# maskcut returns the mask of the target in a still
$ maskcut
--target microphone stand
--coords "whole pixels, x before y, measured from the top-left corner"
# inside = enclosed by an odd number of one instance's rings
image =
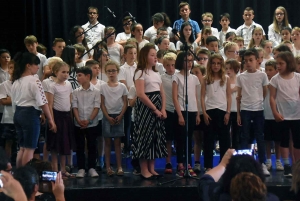
[[[198,61],[200,59],[195,55],[193,51],[190,50],[190,48],[185,40],[177,34],[178,33],[174,31],[173,33],[178,37],[183,44],[185,55],[185,74],[184,78],[185,86],[185,93],[186,91],[185,98],[185,126],[186,142],[185,159],[186,157],[185,165],[184,176],[181,178],[174,179],[166,182],[159,182],[158,185],[161,186],[170,183],[175,182],[182,179],[191,179],[199,180],[200,179],[196,177],[192,177],[188,169],[188,163],[189,165],[188,158],[188,152],[189,148],[188,139],[189,139],[188,132],[189,131],[188,126],[188,81],[187,83],[188,75],[187,77],[188,70],[188,53],[192,54]],[[183,95],[184,97],[184,93],[183,91]]]

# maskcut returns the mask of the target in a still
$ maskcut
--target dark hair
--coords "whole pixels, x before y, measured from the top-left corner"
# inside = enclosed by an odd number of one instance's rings
[[[12,82],[13,82],[18,79],[21,78],[22,75],[26,69],[26,65],[28,64],[33,65],[33,64],[37,65],[40,64],[40,59],[35,55],[32,53],[27,52],[23,53],[17,53],[17,55],[15,55],[14,59],[16,62],[16,64],[13,73],[12,78]]]
[[[83,28],[79,25],[77,25],[73,27],[70,32],[70,40],[73,45],[76,44],[77,44],[77,36],[76,38],[75,33],[80,29],[82,29],[84,32],[84,28]],[[82,41],[82,45],[85,47],[86,51],[89,51],[89,48],[87,44],[86,37],[84,37],[84,39]],[[90,53],[87,54],[90,56]]]
[[[108,50],[104,48],[100,48],[98,49],[96,48],[93,55],[93,60],[98,61],[100,57],[101,57],[104,52],[107,52],[108,54]]]
[[[252,7],[246,7],[244,10],[244,12],[246,11],[250,12],[251,10],[253,15],[254,15],[254,11]]]
[[[135,73],[135,75],[138,70],[141,70],[142,72],[141,76],[143,75],[144,71],[147,67],[148,62],[147,57],[148,59],[148,55],[151,49],[154,49],[155,51],[155,45],[151,43],[147,43],[140,51],[139,53],[137,67]],[[152,65],[152,70],[155,72],[157,72],[154,65],[153,67]],[[134,74],[134,78],[135,80],[135,76]]]
[[[161,12],[161,13],[164,17],[164,25],[162,26],[166,27],[169,27],[171,24],[170,18],[169,17],[165,12]]]
[[[4,53],[8,53],[10,56],[10,52],[6,49],[0,49],[0,55],[2,55]]]
[[[22,187],[27,198],[29,199],[34,191],[35,185],[38,185],[39,183],[39,176],[37,172],[33,167],[29,166],[24,166],[15,170],[13,176],[17,181],[19,181]]]
[[[72,46],[66,46],[63,50],[62,52],[61,59],[65,62],[70,66],[70,73],[69,71],[70,75],[75,68],[76,68],[75,57],[75,48]]]
[[[32,167],[37,171],[38,175],[41,175],[42,171],[53,171],[52,166],[52,164],[50,162],[37,159],[33,158],[25,165],[28,166]]]
[[[88,13],[86,14],[89,14],[89,12],[91,9],[95,9],[98,15],[98,8],[93,6],[89,6],[91,7],[88,7]]]
[[[134,32],[136,27],[136,26],[141,25],[143,29],[143,25],[139,23],[133,23],[131,26],[131,30],[130,28],[131,32]],[[131,37],[134,38],[136,37],[131,33]]]
[[[90,68],[86,66],[85,67],[77,68],[76,70],[76,74],[81,73],[87,76],[88,75],[90,75],[90,81],[92,78],[92,72],[91,68]]]
[[[216,42],[214,41],[218,42],[218,39],[214,36],[208,36],[206,40],[206,45],[209,45],[210,42]]]
[[[228,32],[227,34],[226,32],[225,38],[226,40],[230,37],[234,35],[236,38],[236,36],[235,32]]]
[[[267,66],[271,66],[276,70],[277,69],[276,62],[276,60],[272,59],[270,60],[268,60],[265,64],[265,69]]]
[[[164,50],[160,50],[158,51],[157,52],[157,58],[160,58],[158,59],[163,58],[164,54],[165,56],[166,51]]]
[[[259,56],[259,55],[257,50],[254,48],[249,48],[251,49],[247,49],[244,54],[243,57],[248,56],[254,55],[257,60]]]
[[[275,47],[274,49],[273,47],[273,51],[283,52],[286,51],[291,52],[290,48],[284,44],[280,44],[280,45]]]
[[[161,37],[156,40],[156,45],[161,44],[164,39],[170,39],[168,37],[164,36]]]
[[[190,26],[192,31],[191,30],[191,34],[188,40],[190,40],[187,42],[193,43],[195,40],[193,30],[193,28],[189,21],[185,22],[184,22],[181,27],[179,32],[181,40],[181,41],[185,41],[185,37],[183,33],[183,29],[187,26]]]
[[[43,53],[44,50],[46,53],[47,49],[43,44],[39,43],[37,47],[37,52],[41,53],[42,55]]]
[[[237,74],[239,72],[240,66],[239,62],[235,59],[228,59],[225,63],[225,65],[230,65],[230,68],[234,70],[233,71]]]
[[[190,10],[190,6],[189,3],[185,2],[181,2],[178,7],[179,7],[179,12],[181,8],[187,5],[189,8]]]
[[[220,22],[224,16],[226,18],[230,21],[230,14],[228,13],[224,13],[220,15],[219,20]]]
[[[280,35],[283,30],[287,30],[290,34],[292,33],[292,29],[290,27],[286,26],[282,27],[282,29],[280,31]],[[290,39],[289,41],[291,41],[291,36]]]
[[[294,57],[293,53],[292,53],[289,51],[282,51],[284,52],[280,52],[276,57],[276,59],[280,58],[284,61],[286,62],[286,71],[289,72],[294,72],[296,70],[297,66],[296,61]]]
[[[99,65],[99,62],[94,60],[90,60],[86,61],[86,62],[85,66],[89,67],[93,65]]]
[[[55,43],[62,42],[66,42],[61,38],[55,38],[53,42],[53,47],[57,44]]]
[[[186,53],[184,52],[179,52],[176,59],[175,64],[175,68],[179,70],[182,70],[184,67],[184,62],[186,57]],[[189,52],[187,56],[194,56],[191,54]]]
[[[243,58],[241,59],[244,60],[244,53],[247,51],[243,49],[241,50],[239,50],[239,57]]]
[[[133,49],[137,49],[134,45],[130,44],[126,45],[124,47],[124,54],[125,54],[129,51],[127,50]]]

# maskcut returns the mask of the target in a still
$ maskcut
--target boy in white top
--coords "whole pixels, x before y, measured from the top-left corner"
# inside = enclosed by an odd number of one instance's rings
[[[118,33],[116,37],[115,41],[119,43],[119,44],[124,46],[129,38],[131,37],[131,32],[130,28],[132,23],[132,20],[130,16],[125,16],[123,19],[123,24],[124,32]]]
[[[265,35],[265,33],[261,25],[256,23],[253,21],[254,15],[254,10],[250,7],[245,8],[243,15],[244,23],[244,24],[238,27],[236,31],[236,35],[239,36],[243,37],[244,41],[244,47],[247,48],[249,43],[252,38],[252,32],[254,28],[258,27],[262,28],[263,32],[263,35]]]
[[[269,176],[270,174],[265,165],[266,157],[265,145],[264,140],[264,114],[263,101],[267,93],[268,79],[266,74],[256,69],[258,62],[258,52],[254,49],[250,49],[252,50],[248,50],[244,53],[245,67],[246,71],[241,74],[237,77],[236,85],[238,89],[237,100],[237,122],[239,126],[242,126],[242,129],[240,141],[240,145],[241,149],[248,149],[248,144],[250,136],[250,129],[251,121],[253,121],[254,133],[255,137],[257,141],[258,149],[258,154],[259,160],[262,165],[264,174]]]
[[[211,26],[213,22],[213,17],[212,13],[208,12],[207,12],[203,14],[202,15],[202,23],[204,27],[208,27],[211,28],[212,32],[212,35],[218,38],[216,39],[219,39],[219,33],[217,28],[211,27]]]
[[[220,15],[220,19],[219,23],[221,24],[222,28],[220,32],[219,31],[219,36],[220,44],[223,44],[226,40],[226,34],[229,32],[233,32],[237,31],[229,26],[230,22],[230,17],[229,13],[222,13],[224,14]]]

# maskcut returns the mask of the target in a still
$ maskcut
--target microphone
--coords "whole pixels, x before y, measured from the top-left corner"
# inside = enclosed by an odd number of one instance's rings
[[[137,23],[135,19],[136,18],[132,16],[130,12],[127,11],[127,12],[135,24],[136,23]]]
[[[113,11],[112,11],[106,6],[104,6],[108,11],[109,12],[113,15],[114,18],[116,18],[116,17]]]

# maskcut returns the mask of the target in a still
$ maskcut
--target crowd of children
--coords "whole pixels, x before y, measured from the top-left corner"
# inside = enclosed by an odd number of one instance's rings
[[[97,24],[98,12],[97,7],[88,7],[89,22],[82,26],[74,26],[70,33],[70,41],[74,44],[67,46],[63,39],[55,37],[53,44],[54,56],[47,59],[44,55],[38,52],[39,45],[35,36],[29,35],[23,40],[28,52],[16,55],[12,61],[8,50],[0,49],[0,99],[1,135],[0,146],[5,147],[6,154],[11,157],[12,144],[17,140],[19,147],[16,166],[24,166],[37,152],[41,124],[45,124],[46,130],[43,154],[44,160],[48,160],[50,152],[53,170],[58,171],[58,158],[63,177],[74,177],[67,165],[72,166],[72,153],[76,152],[78,171],[76,178],[84,177],[86,169],[91,177],[99,176],[96,170],[96,161],[104,168],[104,155],[107,175],[125,175],[122,166],[122,152],[132,152],[133,173],[145,179],[155,179],[161,177],[155,170],[155,158],[166,158],[165,174],[172,174],[173,170],[171,156],[175,145],[177,158],[176,175],[183,178],[185,167],[194,178],[201,171],[200,156],[203,149],[204,163],[205,172],[213,168],[213,155],[217,141],[221,159],[228,148],[241,149],[248,149],[257,144],[258,159],[266,176],[272,168],[271,151],[274,146],[276,156],[275,169],[283,171],[285,176],[292,176],[291,163],[300,160],[300,67],[300,27],[292,28],[288,21],[287,10],[283,7],[276,8],[273,22],[268,28],[268,41],[262,27],[253,21],[254,11],[249,7],[245,8],[243,15],[245,23],[236,29],[230,27],[230,16],[227,12],[221,15],[219,21],[222,26],[220,32],[212,27],[213,15],[207,12],[202,15],[202,31],[196,21],[189,19],[191,9],[188,3],[182,1],[179,5],[179,13],[182,18],[175,21],[173,26],[179,33],[172,33],[171,22],[166,13],[157,13],[152,16],[153,25],[144,32],[143,25],[135,22],[130,16],[123,17],[124,32],[117,34],[114,27]],[[116,155],[116,173],[111,166],[111,150],[113,142]],[[192,161],[192,146],[194,153],[194,165]],[[42,45],[39,50],[44,51]]]

